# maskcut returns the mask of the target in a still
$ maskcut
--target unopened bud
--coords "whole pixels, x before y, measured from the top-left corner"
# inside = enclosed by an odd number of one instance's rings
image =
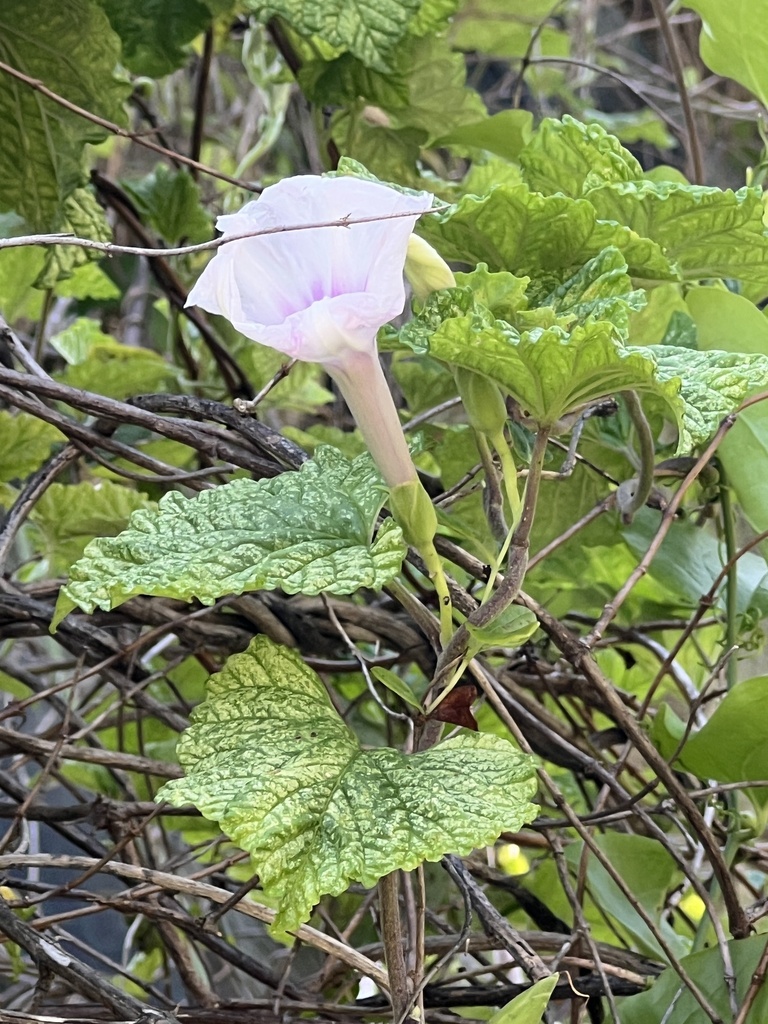
[[[455,367],[454,373],[462,403],[466,411],[469,423],[475,430],[494,440],[503,430],[508,417],[506,406],[500,388],[489,379],[473,371]]]
[[[453,273],[448,265],[431,245],[419,236],[411,234],[408,244],[405,266],[405,275],[412,288],[415,298],[420,302],[424,302],[432,292],[457,286]]]
[[[434,507],[421,482],[417,479],[399,485],[391,489],[388,504],[394,518],[402,530],[407,543],[419,551],[432,546],[437,526],[437,519]]]

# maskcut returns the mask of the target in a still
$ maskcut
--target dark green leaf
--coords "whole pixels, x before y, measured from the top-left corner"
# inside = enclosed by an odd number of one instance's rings
[[[124,182],[125,187],[151,225],[167,243],[176,244],[182,241],[193,243],[210,239],[213,234],[213,225],[201,205],[198,187],[187,170],[172,170],[163,164],[158,164],[153,172],[137,182]]]
[[[211,11],[207,5],[196,0],[97,0],[122,42],[123,62],[134,74],[152,77],[162,77],[182,66],[188,56],[182,48],[207,28],[211,21]]]
[[[74,103],[97,115],[122,124],[125,120],[121,105],[131,87],[114,75],[120,55],[119,41],[100,8],[88,0],[35,0],[33,29],[29,28],[30,7],[26,0],[5,0],[0,11],[0,59]],[[4,126],[0,152],[0,210],[14,209],[33,230],[52,230],[60,228],[64,200],[85,182],[82,157],[85,144],[103,141],[107,134],[105,129],[69,111],[7,75],[0,75],[0,122]]]
[[[704,1015],[701,1007],[687,987],[682,985],[677,971],[669,967],[647,992],[622,1000],[621,1024],[646,1024],[666,1018],[665,1024],[700,1024]],[[724,972],[723,957],[717,946],[683,957],[680,962],[688,977],[693,980],[723,1021],[733,1019]],[[727,946],[736,977],[737,1004],[741,1005],[765,948],[766,940],[764,934],[745,939],[728,941]],[[768,987],[760,985],[751,1009],[745,1020],[745,1024],[762,1024],[768,1017]]]
[[[768,700],[768,676],[759,676],[739,683],[725,696],[705,725],[688,739],[679,756],[684,767],[702,779],[712,779],[722,783],[768,780],[768,716],[764,713]]]

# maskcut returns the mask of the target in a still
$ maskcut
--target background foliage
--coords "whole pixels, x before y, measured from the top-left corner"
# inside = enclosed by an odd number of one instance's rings
[[[407,1008],[432,1020],[515,1020],[757,1024],[768,1017],[765,847],[768,728],[763,630],[768,608],[768,406],[768,240],[764,220],[767,1],[457,0],[244,0],[6,0],[0,12],[0,634],[1,1000],[13,1019],[137,1019],[152,1007],[166,1020],[380,1019],[388,1005],[378,878],[398,868]],[[469,630],[475,659],[448,705],[447,722],[472,727],[419,754],[418,738],[453,726],[426,717],[438,662],[433,593],[420,561],[382,510],[386,495],[331,381],[315,366],[293,365],[183,303],[209,254],[162,252],[211,239],[214,221],[286,175],[333,171],[430,191],[446,206],[418,229],[455,268],[457,287],[434,294],[379,337],[387,372],[438,520],[458,621],[472,615],[500,561],[504,497],[468,382],[493,382],[506,394],[506,437],[535,511],[527,572],[518,601],[487,629]],[[296,783],[312,782],[313,797],[294,802],[271,781],[289,746]],[[29,238],[61,232],[96,242],[92,248]],[[256,416],[240,414],[232,402],[258,396]]]

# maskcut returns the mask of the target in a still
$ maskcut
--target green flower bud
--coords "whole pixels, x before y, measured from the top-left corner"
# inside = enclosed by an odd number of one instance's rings
[[[388,504],[394,518],[402,530],[407,543],[419,551],[432,546],[437,526],[437,518],[433,504],[420,481],[417,479],[397,485],[391,489]]]
[[[502,433],[508,417],[505,401],[498,385],[479,374],[462,368],[454,367],[454,373],[460,396],[470,424],[475,430],[489,438],[494,439]]]
[[[433,247],[418,235],[411,234],[408,243],[404,272],[418,302],[424,302],[431,293],[438,290],[455,287],[456,283],[453,273],[447,264]]]

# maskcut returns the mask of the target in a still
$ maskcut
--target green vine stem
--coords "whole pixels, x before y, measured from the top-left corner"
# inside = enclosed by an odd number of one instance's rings
[[[623,391],[622,395],[636,431],[640,450],[640,470],[633,491],[620,508],[625,523],[630,523],[636,512],[645,505],[652,491],[655,465],[655,448],[654,437],[638,396],[634,391]]]
[[[536,508],[549,436],[549,430],[542,427],[536,435],[522,503],[520,520],[514,532],[510,546],[507,570],[495,593],[472,613],[467,621],[478,628],[484,628],[506,609],[517,597],[521,589],[527,567],[529,542]],[[439,658],[435,676],[435,683],[454,670],[457,663],[461,662],[468,648],[470,636],[465,623],[455,633]]]

